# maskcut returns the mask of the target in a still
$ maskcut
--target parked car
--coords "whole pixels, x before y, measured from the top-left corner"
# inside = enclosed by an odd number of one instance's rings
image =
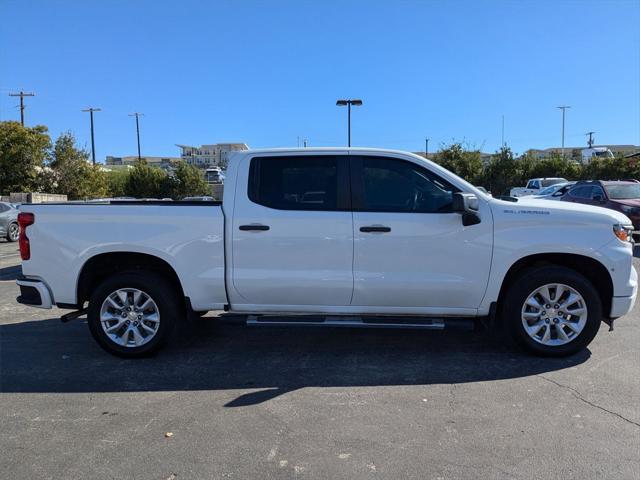
[[[541,190],[547,187],[561,183],[565,183],[568,181],[563,178],[550,177],[552,178],[538,178],[530,179],[525,187],[515,187],[510,190],[510,197],[519,197],[538,194]]]
[[[620,181],[585,181],[577,182],[561,199],[567,202],[580,203],[604,207],[624,213],[631,220],[637,235],[640,231],[640,183],[634,180],[622,180]]]
[[[4,202],[0,202],[0,238],[5,238],[10,242],[14,242],[18,240],[19,236],[19,227],[17,218],[19,211],[10,203]]]
[[[561,198],[576,182],[567,182],[550,186],[542,190],[539,194],[535,195],[528,196],[528,197],[537,199],[560,200]]]
[[[215,201],[215,198],[211,196],[188,196],[190,197],[185,197],[181,200],[186,201]]]
[[[18,302],[42,308],[57,307],[76,310],[64,316],[65,321],[87,313],[89,329],[101,347],[118,356],[135,357],[150,354],[172,338],[173,326],[189,313],[219,310],[246,314],[250,325],[385,327],[440,329],[458,321],[494,321],[516,342],[537,355],[561,356],[579,351],[591,342],[603,321],[609,323],[630,311],[636,299],[637,275],[632,264],[631,223],[621,212],[583,205],[525,199],[500,200],[487,195],[449,171],[415,154],[390,150],[346,148],[304,149],[238,151],[231,156],[223,202],[128,202],[24,205],[20,212],[22,271]]]

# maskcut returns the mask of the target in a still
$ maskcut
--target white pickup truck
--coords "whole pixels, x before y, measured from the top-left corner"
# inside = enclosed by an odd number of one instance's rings
[[[148,355],[172,337],[173,326],[187,315],[216,309],[247,314],[253,324],[439,328],[456,319],[489,320],[534,354],[560,356],[581,350],[595,337],[600,325],[630,312],[636,298],[637,276],[632,264],[631,221],[623,214],[609,209],[562,202],[494,199],[450,172],[419,156],[397,151],[351,148],[238,151],[230,160],[222,202],[119,202],[22,205],[19,221],[23,276],[17,280],[21,293],[17,302],[42,308],[57,307],[78,310],[62,318],[87,314],[90,332],[104,349],[116,355],[131,357]]]
[[[543,189],[550,186],[562,183],[567,183],[567,179],[561,178],[552,177],[550,178],[538,178],[530,179],[525,187],[515,187],[510,190],[510,197],[520,197],[539,194]]]

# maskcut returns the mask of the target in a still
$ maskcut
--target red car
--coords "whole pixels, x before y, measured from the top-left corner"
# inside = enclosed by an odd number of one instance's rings
[[[576,183],[560,200],[564,201],[587,204],[604,207],[622,212],[631,220],[636,231],[640,231],[640,182],[633,180],[628,181],[581,181]]]

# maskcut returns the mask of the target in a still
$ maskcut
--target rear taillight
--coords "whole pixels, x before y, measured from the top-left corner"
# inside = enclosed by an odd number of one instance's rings
[[[30,245],[29,240],[26,234],[26,228],[31,225],[35,222],[35,217],[33,213],[22,212],[18,214],[18,222],[20,227],[19,242],[19,247],[20,253],[22,260],[30,260]]]

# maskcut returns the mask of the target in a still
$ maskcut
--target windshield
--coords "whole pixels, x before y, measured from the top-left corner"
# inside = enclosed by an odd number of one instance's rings
[[[559,187],[560,189],[560,185],[553,185],[542,190],[539,194],[540,195],[548,195],[553,194]]]
[[[610,199],[640,199],[640,184],[617,184],[613,185],[604,186]]]

